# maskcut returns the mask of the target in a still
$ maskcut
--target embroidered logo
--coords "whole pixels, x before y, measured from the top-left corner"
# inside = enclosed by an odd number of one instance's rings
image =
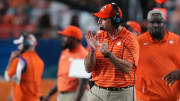
[[[144,45],[145,46],[146,46],[150,43],[145,42]]]
[[[172,39],[171,41],[170,39],[169,44],[173,44],[174,43]]]
[[[117,46],[120,46],[121,44],[121,42],[119,42],[118,41]]]

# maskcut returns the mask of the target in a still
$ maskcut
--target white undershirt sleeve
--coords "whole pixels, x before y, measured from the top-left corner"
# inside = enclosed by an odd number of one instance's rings
[[[16,82],[16,84],[20,84],[22,72],[25,67],[25,63],[26,64],[20,57],[17,65],[17,67],[15,77],[11,78],[14,79],[12,80]]]

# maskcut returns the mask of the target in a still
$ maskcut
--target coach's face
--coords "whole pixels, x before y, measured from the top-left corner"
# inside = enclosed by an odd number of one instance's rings
[[[166,24],[164,19],[161,15],[157,13],[158,14],[154,14],[150,17],[152,18],[148,20],[149,23],[148,28],[152,37],[158,39],[159,40],[163,39],[163,35],[164,37],[166,27],[165,26]]]
[[[111,19],[109,18],[99,18],[98,23],[100,28],[104,28],[102,29],[106,31],[111,31],[113,27],[111,21]]]

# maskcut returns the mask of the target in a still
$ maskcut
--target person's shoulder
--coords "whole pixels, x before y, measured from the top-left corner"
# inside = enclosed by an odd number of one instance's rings
[[[179,36],[176,34],[172,32],[169,32],[169,36],[172,38],[177,39],[179,39]]]
[[[168,32],[169,34],[169,40],[172,40],[177,43],[180,44],[180,39],[179,35],[176,34],[172,32]]]
[[[139,35],[137,38],[138,41],[145,41],[146,40],[148,36],[148,32],[146,32],[144,33]]]
[[[83,46],[81,45],[79,52],[79,54],[83,56],[84,57],[88,54],[88,50]]]
[[[21,53],[21,57],[25,59],[29,57],[30,56],[39,56],[37,52],[34,50],[30,51],[25,51],[22,55]]]
[[[12,62],[17,63],[18,63],[18,62],[20,58],[19,55],[17,58],[16,56],[13,60],[12,58]]]
[[[61,54],[64,54],[70,52],[69,49],[63,49],[61,52]]]
[[[128,31],[130,30],[125,29],[125,33],[126,33],[124,36],[124,40],[126,40],[126,42],[132,42],[137,41],[137,37],[134,33],[133,35],[133,32]]]

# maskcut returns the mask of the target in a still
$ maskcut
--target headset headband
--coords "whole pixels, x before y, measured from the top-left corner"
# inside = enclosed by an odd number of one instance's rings
[[[113,22],[116,28],[117,27],[118,27],[120,23],[121,19],[120,18],[120,13],[118,9],[118,5],[116,3],[112,2],[111,4],[114,10],[115,14],[116,15],[112,17]]]

